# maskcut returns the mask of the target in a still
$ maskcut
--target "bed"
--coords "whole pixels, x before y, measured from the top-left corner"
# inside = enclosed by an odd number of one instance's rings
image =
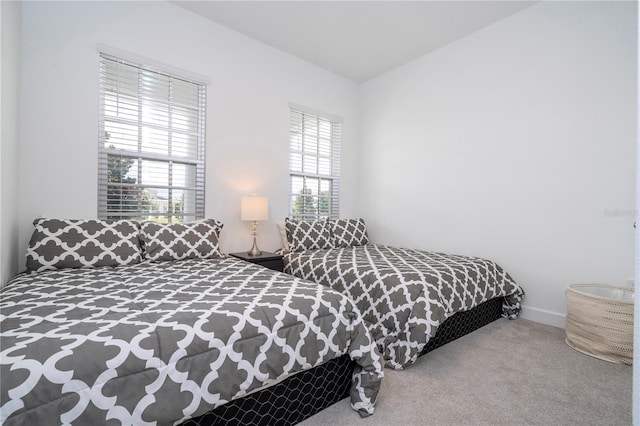
[[[435,348],[429,341],[439,339],[441,344],[465,334],[500,317],[514,319],[518,317],[524,292],[506,272],[493,261],[475,257],[453,255],[373,244],[369,243],[365,221],[361,219],[299,221],[286,218],[284,228],[287,244],[284,251],[284,271],[294,276],[313,281],[341,292],[354,301],[384,358],[387,367],[401,370],[413,364],[419,356]],[[469,324],[443,340],[437,334],[441,326],[461,321]]]
[[[216,241],[222,225],[215,221],[167,225],[117,221],[81,221],[39,219],[29,246],[26,262],[29,272],[16,277],[0,291],[0,375],[0,420],[4,425],[73,424],[209,424],[232,423],[255,424],[294,424],[349,394],[352,406],[362,417],[372,414],[383,373],[381,357],[352,301],[337,291],[220,254]],[[300,407],[295,401],[307,401]]]

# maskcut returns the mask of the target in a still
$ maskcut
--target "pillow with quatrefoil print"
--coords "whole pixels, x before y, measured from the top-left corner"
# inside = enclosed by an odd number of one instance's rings
[[[333,245],[340,248],[358,246],[367,245],[369,242],[366,225],[364,219],[359,218],[357,219],[342,219],[330,221],[331,231],[333,238]]]
[[[139,238],[140,232],[139,224],[135,221],[125,220],[81,220],[40,218],[33,221],[35,228],[27,249],[26,267],[29,272],[73,268],[128,265],[138,263],[142,260],[142,251]]]
[[[326,219],[310,221],[300,221],[288,218],[285,218],[285,227],[290,250],[296,252],[308,250],[325,249],[333,248],[331,238],[329,225]]]
[[[219,235],[223,225],[220,221],[208,219],[202,221],[187,223],[162,224],[154,222],[143,222],[141,229],[141,239],[143,243],[146,259],[153,261],[159,261],[180,260],[194,258],[204,259],[209,258],[224,257],[219,248]]]

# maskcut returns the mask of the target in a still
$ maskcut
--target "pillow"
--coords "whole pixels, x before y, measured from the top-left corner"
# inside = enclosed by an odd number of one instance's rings
[[[35,228],[27,249],[26,267],[29,272],[70,268],[129,265],[139,263],[143,257],[139,239],[140,230],[138,222],[127,220],[84,220],[50,219],[40,218],[33,222]]]
[[[308,250],[333,248],[329,226],[327,220],[303,221],[299,221],[288,218],[285,218],[285,225],[289,249],[294,252]]]
[[[208,219],[202,221],[187,223],[181,223],[163,224],[155,222],[143,222],[141,228],[141,240],[143,244],[146,259],[153,261],[181,260],[192,258],[204,259],[224,256],[219,249],[219,235],[223,225],[220,221]]]
[[[335,247],[348,247],[366,245],[369,243],[366,226],[364,219],[360,218],[356,219],[341,219],[330,222],[332,235],[333,235],[333,243]]]
[[[289,249],[289,244],[287,238],[287,234],[285,226],[285,222],[283,221],[284,222],[279,222],[278,221],[277,226],[284,250],[288,251]]]

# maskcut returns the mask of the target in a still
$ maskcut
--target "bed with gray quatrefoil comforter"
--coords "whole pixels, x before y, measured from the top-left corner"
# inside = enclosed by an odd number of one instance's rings
[[[486,259],[370,244],[348,247],[299,251],[284,251],[285,272],[319,283],[344,293],[355,302],[385,359],[387,367],[402,369],[414,363],[430,338],[434,336],[440,324],[458,312],[467,311],[493,298],[503,297],[503,316],[510,319],[518,318],[524,292],[504,270],[494,262]]]
[[[353,303],[339,292],[232,258],[152,263],[145,262],[129,266],[58,270],[20,275],[2,288],[0,295],[1,355],[1,422],[5,425],[70,424],[175,424],[274,383],[299,371],[312,368],[346,353],[358,364],[353,373],[351,404],[363,417],[372,413],[382,374],[382,360]]]

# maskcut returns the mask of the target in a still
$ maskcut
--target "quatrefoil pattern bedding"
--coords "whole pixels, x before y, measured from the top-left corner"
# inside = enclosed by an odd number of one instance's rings
[[[293,220],[289,218],[285,218],[285,226],[289,249],[293,251],[297,251],[321,249],[331,248],[333,246],[330,227],[326,219],[322,219],[313,221],[301,221]]]
[[[85,220],[51,219],[40,218],[34,221],[34,229],[27,251],[27,257],[26,266],[29,271],[39,271],[72,268],[126,265],[137,263],[142,260],[142,251],[139,240],[139,224],[133,221],[123,220]]]
[[[209,219],[196,222],[164,224],[153,222],[142,222],[141,227],[141,240],[144,244],[145,258],[154,261],[180,260],[194,258],[204,259],[223,256],[219,248],[219,234],[223,227],[222,223],[213,219]]]
[[[311,221],[297,220],[289,218],[285,218],[284,226],[285,238],[287,240],[282,242],[285,249],[298,252],[307,250],[326,249],[337,247],[344,247],[364,245],[368,244],[369,242],[365,221],[361,218],[351,219],[320,219]]]
[[[518,317],[524,292],[505,271],[492,261],[480,258],[445,254],[369,244],[369,245],[300,252],[285,252],[284,258],[285,272],[319,283],[339,291],[348,296],[354,301],[385,359],[387,367],[401,369],[413,364],[429,339],[434,336],[439,325],[457,312],[469,310],[488,300],[498,297],[505,297],[503,304],[503,316],[512,319]]]
[[[371,415],[382,375],[382,359],[353,302],[334,290],[232,258],[165,262],[144,262],[130,266],[57,270],[18,276],[0,290],[0,375],[0,421],[4,426],[46,424],[147,424],[170,425],[203,413],[302,370],[309,369],[346,353],[357,362],[351,393],[351,406],[363,416]]]
[[[365,221],[361,218],[355,219],[344,219],[330,220],[329,223],[331,227],[334,244],[333,242],[333,247],[345,247],[365,245],[369,243]]]

